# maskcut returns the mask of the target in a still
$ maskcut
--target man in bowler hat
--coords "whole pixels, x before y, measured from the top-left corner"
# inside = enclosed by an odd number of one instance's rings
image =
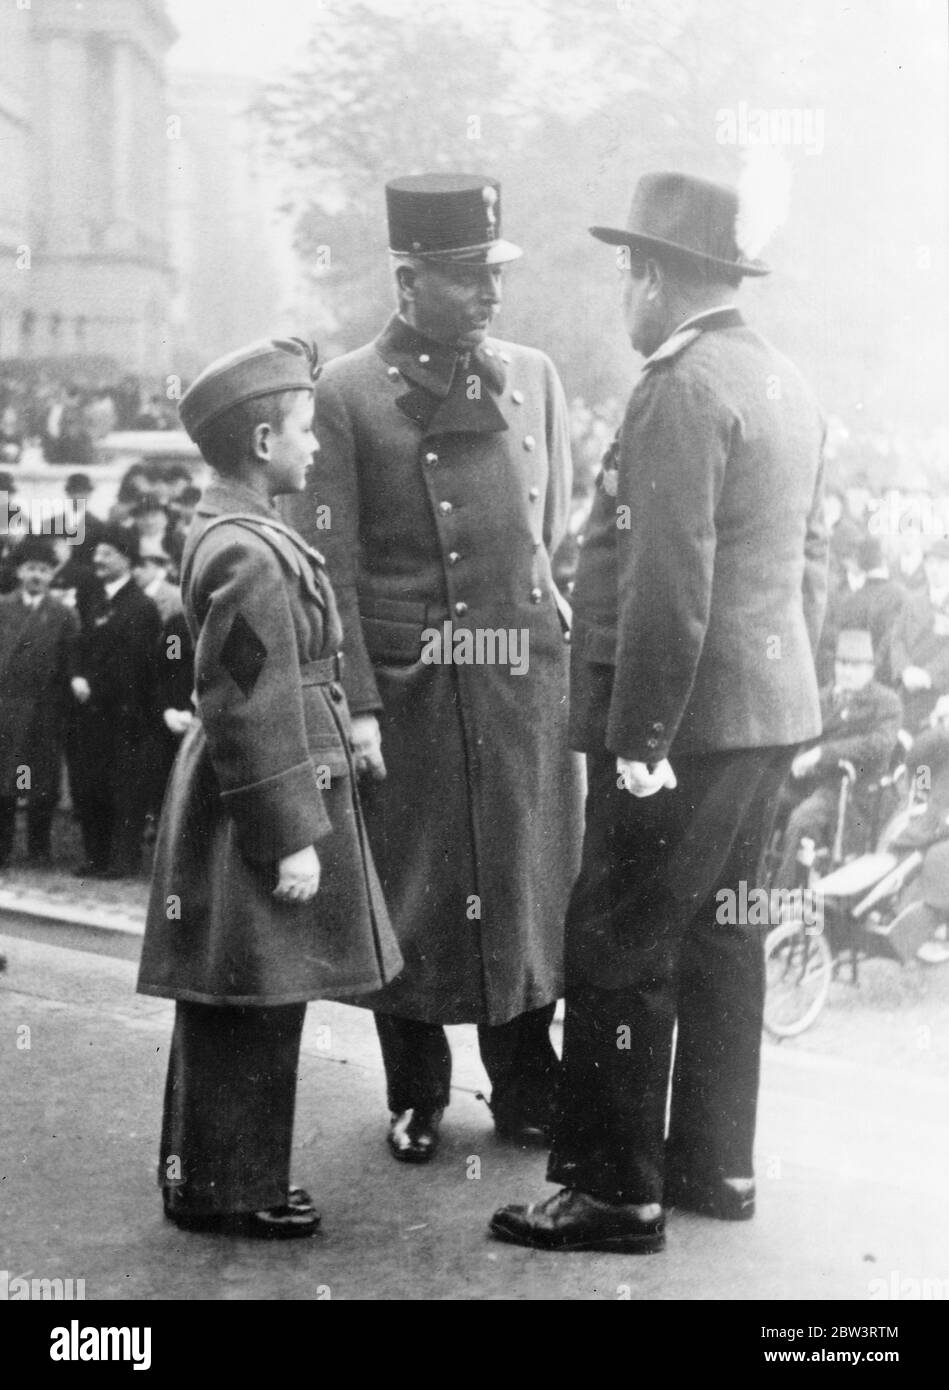
[[[450,1088],[451,1058],[443,1025],[476,1022],[497,1134],[510,1141],[542,1143],[549,1125],[558,1065],[548,1030],[562,985],[562,923],[579,856],[581,809],[578,766],[567,745],[568,617],[551,574],[551,556],[566,532],[571,489],[567,412],[555,368],[544,354],[488,335],[501,300],[502,269],[522,253],[501,235],[501,195],[498,181],[481,175],[431,174],[394,179],[385,188],[398,308],[375,341],[328,364],[315,390],[322,452],[319,474],[291,514],[301,532],[326,551],[344,621],[347,684],[360,760],[370,779],[364,797],[370,840],[407,967],[400,979],[372,1000],[385,1065],[391,1121],[387,1143],[398,1161],[420,1163],[433,1157]]]
[[[142,841],[148,804],[147,750],[154,721],[161,620],[157,609],[131,577],[139,556],[137,535],[132,530],[113,523],[101,531],[94,554],[94,571],[103,588],[89,622],[80,633],[76,674],[71,682],[74,700],[70,733],[69,761],[72,796],[80,825],[85,858],[76,871],[79,877],[120,878],[140,873]]]
[[[594,227],[593,235],[620,248],[624,312],[633,347],[646,359],[616,442],[605,458],[576,582],[571,724],[573,747],[586,752],[589,784],[582,868],[571,899],[566,928],[566,1005],[562,1085],[547,1177],[562,1189],[543,1202],[498,1210],[491,1229],[504,1240],[555,1250],[604,1249],[646,1254],[664,1247],[666,1208],[677,1205],[723,1219],[746,1219],[754,1210],[753,1151],[764,983],[762,943],[758,926],[723,926],[716,917],[719,890],[753,882],[768,814],[795,745],[820,733],[820,710],[813,662],[825,597],[826,546],[821,510],[822,417],[796,369],[747,326],[734,302],[742,277],[767,272],[751,246],[739,247],[738,196],[728,187],[670,172],[641,178],[626,229]],[[672,1071],[670,1131],[664,1121]]]

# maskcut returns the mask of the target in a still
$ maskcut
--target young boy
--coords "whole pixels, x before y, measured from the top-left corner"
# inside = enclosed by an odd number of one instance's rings
[[[204,493],[189,531],[182,562],[182,599],[195,644],[196,718],[186,732],[170,779],[160,824],[138,991],[177,999],[158,1171],[167,1214],[182,1228],[278,1238],[312,1235],[320,1220],[307,1193],[290,1185],[289,1169],[298,1054],[306,1000],[373,991],[397,975],[401,962],[367,844],[355,781],[348,710],[339,679],[340,628],[335,599],[320,555],[280,521],[271,504],[275,495],[302,490],[314,451],[311,355],[297,342],[265,341],[216,361],[194,382],[179,404],[182,423],[217,475]]]

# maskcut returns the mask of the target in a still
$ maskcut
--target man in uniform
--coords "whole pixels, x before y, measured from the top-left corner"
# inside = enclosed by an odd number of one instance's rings
[[[562,1092],[548,1175],[563,1189],[544,1202],[500,1209],[491,1225],[500,1238],[550,1249],[659,1250],[664,1244],[665,1207],[675,1204],[725,1219],[745,1219],[754,1212],[753,1152],[764,985],[760,927],[719,924],[720,891],[753,882],[768,814],[795,745],[820,733],[820,713],[813,659],[825,604],[826,560],[820,485],[823,428],[818,409],[796,369],[746,326],[733,301],[742,276],[767,271],[751,249],[739,250],[736,194],[726,187],[678,174],[652,174],[639,181],[627,229],[594,228],[597,238],[622,247],[623,307],[633,347],[647,360],[602,475],[575,588],[577,625],[571,697],[573,746],[586,752],[589,778],[583,861],[566,926],[566,1006]],[[677,1023],[669,1135],[664,1124]]]
[[[562,921],[579,857],[580,799],[578,768],[567,746],[567,613],[552,578],[550,558],[566,530],[571,489],[567,414],[562,389],[552,364],[541,352],[488,337],[500,301],[502,266],[522,253],[501,236],[500,185],[491,177],[447,174],[396,178],[385,189],[399,308],[375,341],[327,365],[315,391],[323,461],[317,484],[290,514],[295,525],[326,553],[342,611],[346,681],[359,761],[372,780],[364,796],[370,839],[406,965],[403,976],[372,1002],[385,1065],[391,1116],[388,1144],[399,1161],[426,1162],[435,1152],[442,1112],[449,1101],[451,1058],[442,1025],[476,1021],[497,1133],[518,1142],[542,1142],[549,1122],[558,1066],[548,1030],[561,985]]]

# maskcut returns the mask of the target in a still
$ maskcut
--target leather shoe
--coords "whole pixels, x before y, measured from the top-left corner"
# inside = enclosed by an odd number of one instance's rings
[[[495,1131],[499,1140],[511,1143],[522,1148],[548,1148],[550,1143],[550,1131],[548,1125],[540,1121],[522,1116],[499,1113],[495,1115]]]
[[[752,1178],[721,1178],[716,1180],[704,1181],[674,1173],[667,1175],[664,1187],[664,1204],[726,1221],[743,1221],[752,1219],[755,1213],[755,1184]]]
[[[443,1112],[442,1108],[433,1109],[411,1108],[392,1116],[387,1139],[390,1150],[398,1161],[408,1163],[422,1163],[430,1161],[437,1149],[439,1138],[439,1127]]]
[[[265,1239],[288,1239],[312,1236],[320,1225],[320,1215],[314,1210],[288,1204],[283,1206],[247,1213],[193,1214],[181,1211],[165,1211],[179,1228],[187,1231]]]
[[[502,1207],[494,1215],[489,1226],[492,1232],[500,1240],[546,1250],[600,1250],[620,1253],[645,1254],[661,1251],[665,1245],[665,1217],[660,1207],[657,1215],[643,1216],[649,1208],[633,1205],[608,1203],[582,1191],[562,1189],[544,1202],[523,1206]]]

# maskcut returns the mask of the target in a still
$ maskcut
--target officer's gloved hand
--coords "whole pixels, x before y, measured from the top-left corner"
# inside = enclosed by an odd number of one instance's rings
[[[663,759],[653,767],[643,762],[617,757],[617,786],[639,798],[649,797],[664,788],[673,789],[677,786],[677,780],[668,759]]]
[[[278,866],[278,882],[272,895],[280,901],[293,902],[306,902],[314,898],[319,888],[320,876],[320,864],[315,848],[311,845],[280,860]]]
[[[381,733],[378,720],[374,715],[357,715],[352,718],[352,737],[351,741],[357,775],[367,776],[373,781],[382,781],[387,775],[381,747]]]

